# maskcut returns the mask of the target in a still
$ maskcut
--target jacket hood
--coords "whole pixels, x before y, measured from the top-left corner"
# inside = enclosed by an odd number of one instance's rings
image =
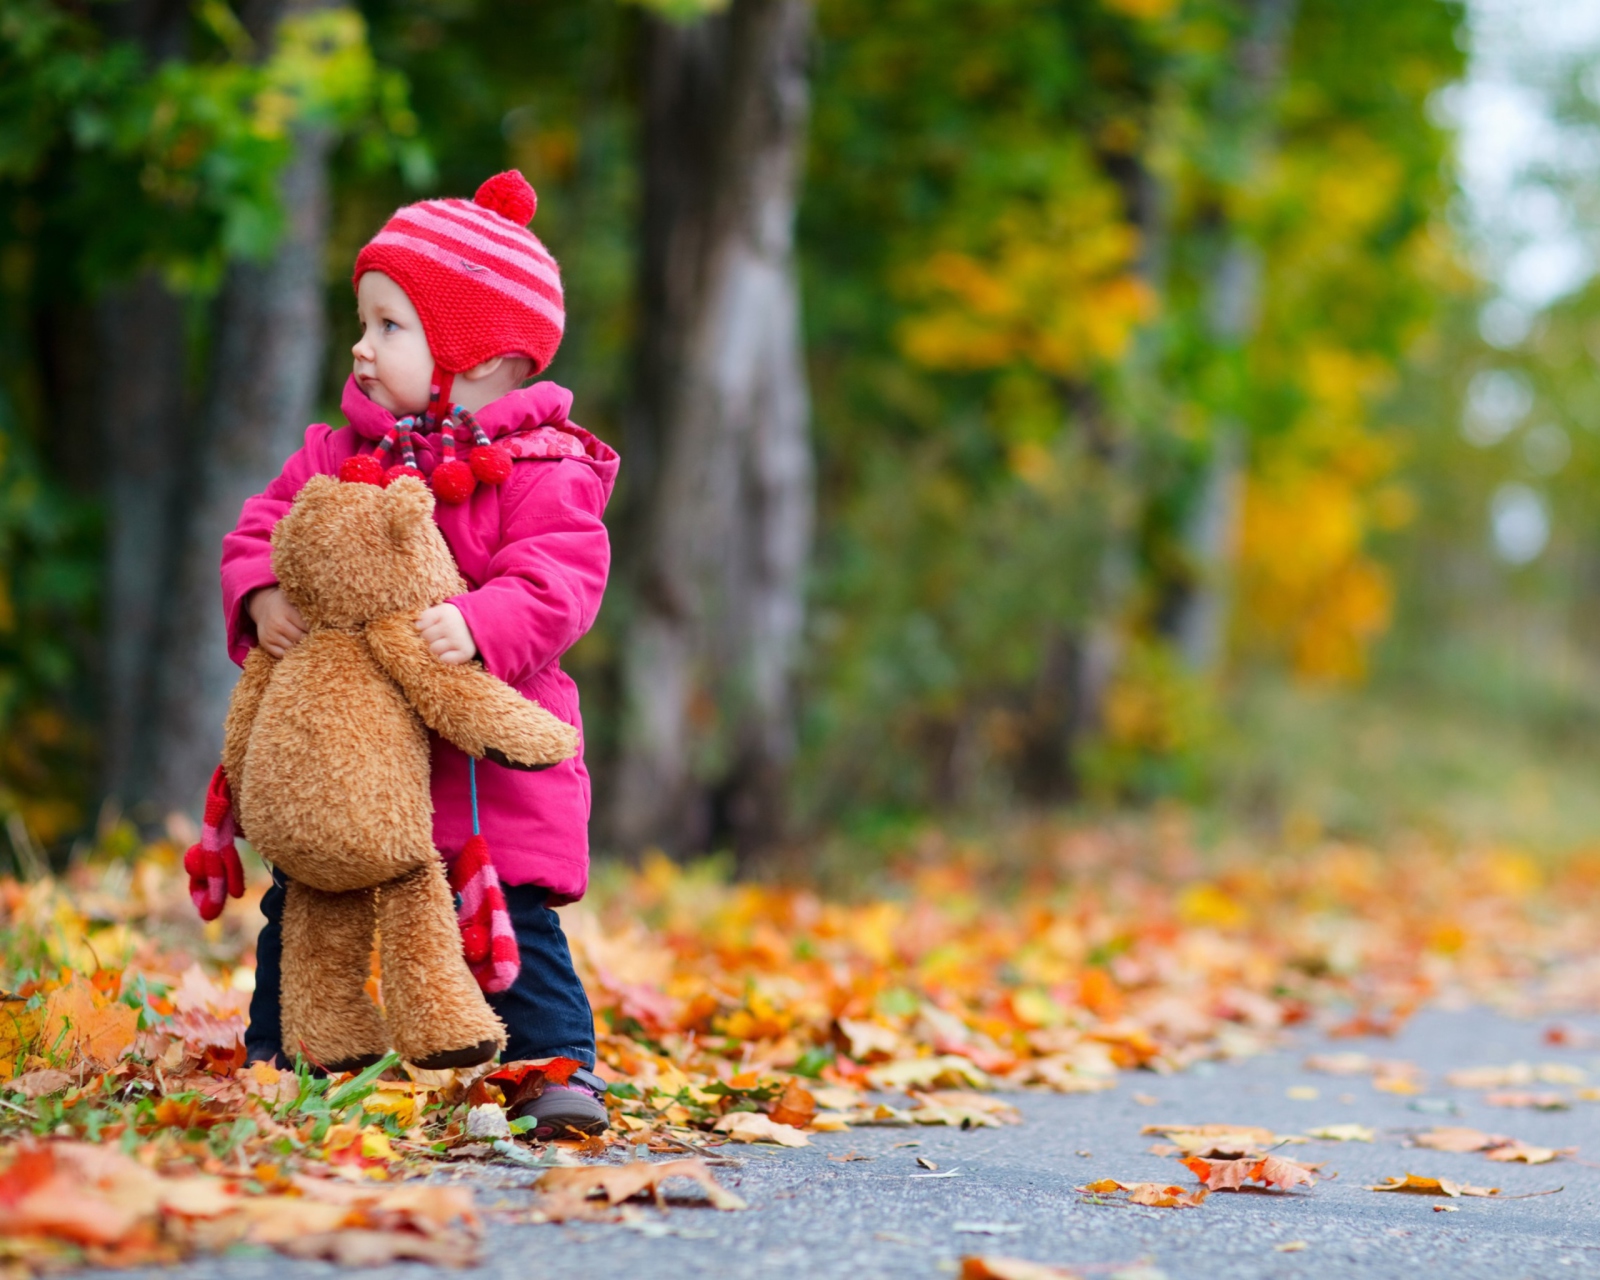
[[[612,493],[620,460],[616,450],[568,418],[573,398],[571,391],[553,382],[543,381],[508,393],[475,412],[473,417],[491,439],[505,445],[515,458],[569,459],[588,464],[602,484],[607,501]],[[375,446],[395,424],[396,417],[367,396],[352,375],[345,384],[340,407],[354,433]],[[419,470],[430,476],[440,455],[439,433],[419,434],[414,437]],[[469,442],[458,442],[458,448],[471,448]]]

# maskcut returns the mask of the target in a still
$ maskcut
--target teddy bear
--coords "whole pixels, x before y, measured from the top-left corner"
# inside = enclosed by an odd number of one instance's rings
[[[284,1048],[330,1071],[359,1070],[393,1048],[416,1067],[433,1070],[485,1063],[505,1045],[505,1032],[468,967],[449,886],[432,838],[429,729],[472,756],[515,768],[546,768],[577,753],[577,731],[475,664],[445,665],[430,652],[413,624],[421,611],[468,589],[433,518],[434,496],[419,478],[403,475],[384,486],[317,475],[307,482],[271,535],[272,564],[280,586],[304,617],[308,634],[278,661],[256,646],[245,662],[226,720],[222,764],[240,834],[290,879],[282,922],[282,1019]],[[379,944],[384,1010],[380,1012],[367,990],[374,933]]]

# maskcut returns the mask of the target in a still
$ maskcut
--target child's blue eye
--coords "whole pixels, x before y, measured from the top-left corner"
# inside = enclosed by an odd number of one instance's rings
[[[391,320],[385,320],[383,323],[384,332],[389,332],[395,330],[398,326]]]

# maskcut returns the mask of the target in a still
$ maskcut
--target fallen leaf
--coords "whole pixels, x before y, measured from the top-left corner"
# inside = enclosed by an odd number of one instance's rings
[[[129,1006],[111,1000],[80,975],[74,974],[67,984],[50,993],[44,1009],[43,1043],[51,1048],[59,1060],[82,1057],[102,1067],[110,1066],[132,1047],[138,1031],[138,1012]]]
[[[788,1147],[801,1147],[810,1145],[808,1137],[799,1128],[777,1123],[769,1116],[755,1112],[732,1112],[719,1119],[715,1126],[715,1131],[728,1134],[734,1141],[744,1143],[769,1142]]]
[[[571,1219],[605,1216],[607,1209],[641,1194],[650,1193],[658,1207],[665,1207],[663,1184],[674,1178],[685,1178],[700,1184],[713,1208],[720,1210],[741,1210],[747,1207],[743,1199],[718,1184],[706,1163],[699,1159],[681,1159],[654,1163],[636,1160],[622,1166],[590,1166],[548,1169],[534,1186],[542,1195],[534,1210],[537,1220],[555,1222]]]
[[[295,1236],[276,1246],[281,1252],[301,1259],[324,1260],[346,1268],[378,1266],[397,1261],[415,1261],[440,1266],[465,1267],[474,1265],[480,1260],[477,1240],[462,1233],[431,1236],[404,1230],[378,1230],[348,1226],[339,1230]]]
[[[3,1087],[6,1092],[18,1093],[30,1099],[63,1091],[75,1083],[75,1077],[69,1072],[54,1068],[42,1068],[19,1076],[5,1083]]]
[[[839,1017],[835,1025],[847,1040],[847,1051],[852,1058],[863,1063],[875,1059],[890,1058],[903,1051],[906,1042],[899,1032],[890,1027],[875,1022]]]
[[[939,1168],[938,1163],[925,1156],[916,1156],[916,1165],[931,1171],[935,1171]]]
[[[904,1059],[870,1067],[867,1072],[867,1078],[873,1088],[884,1090],[906,1090],[928,1086],[988,1088],[992,1086],[992,1078],[966,1058],[956,1055],[947,1054],[933,1057]]]
[[[1446,1196],[1451,1197],[1488,1197],[1500,1195],[1499,1188],[1478,1187],[1449,1180],[1421,1177],[1409,1174],[1392,1177],[1382,1184],[1367,1186],[1366,1190],[1378,1192],[1396,1192]]]
[[[1513,1141],[1507,1137],[1485,1133],[1471,1128],[1446,1126],[1434,1128],[1411,1138],[1412,1145],[1429,1149],[1459,1153],[1477,1152],[1504,1145]]]
[[[1291,1100],[1304,1101],[1316,1101],[1320,1096],[1320,1092],[1317,1088],[1309,1086],[1290,1086],[1285,1091],[1285,1096]]]
[[[1316,1185],[1307,1166],[1279,1157],[1266,1156],[1229,1160],[1210,1160],[1192,1156],[1181,1161],[1209,1190],[1238,1190],[1248,1183],[1258,1183],[1267,1188],[1290,1189],[1298,1185]]]
[[[566,1084],[573,1072],[582,1068],[582,1063],[565,1056],[530,1060],[516,1060],[501,1065],[483,1076],[476,1083],[491,1084],[509,1088],[521,1087],[531,1075],[539,1077],[546,1083],[562,1085]],[[488,1100],[475,1098],[472,1102],[477,1103]]]
[[[988,1255],[980,1256],[973,1255],[961,1258],[960,1280],[1083,1280],[1083,1274],[1069,1268],[1008,1257]]]
[[[912,1122],[919,1125],[944,1125],[965,1129],[1020,1124],[1023,1118],[1012,1105],[998,1098],[969,1092],[938,1091],[931,1093],[915,1093],[911,1095],[911,1107],[903,1114]]]
[[[1176,1208],[1199,1207],[1210,1193],[1206,1188],[1192,1189],[1152,1182],[1125,1183],[1114,1179],[1101,1179],[1076,1188],[1079,1192],[1089,1194],[1109,1194],[1121,1192],[1126,1194],[1129,1202],[1150,1207]]]
[[[1485,1151],[1486,1158],[1492,1161],[1505,1163],[1518,1162],[1529,1164],[1541,1164],[1553,1162],[1560,1157],[1573,1155],[1578,1151],[1576,1147],[1557,1149],[1529,1145],[1519,1141],[1516,1141]]]
[[[1161,1099],[1153,1095],[1145,1093],[1136,1093],[1131,1095],[1132,1099],[1137,1105],[1146,1106],[1155,1106],[1160,1104]]]
[[[1274,1246],[1274,1250],[1278,1252],[1288,1253],[1305,1251],[1309,1246],[1307,1241],[1301,1240],[1295,1240]]]
[[[1306,1070],[1338,1075],[1361,1075],[1370,1073],[1374,1068],[1375,1062],[1368,1054],[1348,1051],[1330,1055],[1313,1055],[1304,1060],[1303,1066]]]
[[[801,1129],[808,1127],[816,1117],[818,1106],[815,1096],[796,1079],[791,1078],[769,1114],[775,1123]]]
[[[1237,1126],[1217,1124],[1194,1126],[1174,1126],[1148,1125],[1141,1129],[1141,1134],[1160,1133],[1167,1137],[1174,1148],[1171,1152],[1163,1151],[1156,1154],[1181,1154],[1185,1156],[1242,1156],[1261,1153],[1265,1148],[1277,1145],[1286,1140],[1269,1129],[1253,1126]]]
[[[1487,1093],[1483,1098],[1483,1102],[1487,1105],[1509,1108],[1525,1108],[1541,1110],[1564,1110],[1569,1108],[1570,1102],[1563,1094],[1549,1092],[1539,1093],[1516,1091]]]
[[[1306,1130],[1307,1136],[1321,1140],[1345,1142],[1354,1141],[1370,1143],[1375,1140],[1376,1132],[1373,1128],[1356,1123],[1340,1123]]]
[[[1561,1063],[1532,1064],[1525,1062],[1516,1062],[1507,1065],[1475,1067],[1448,1072],[1446,1079],[1452,1086],[1471,1089],[1501,1089],[1539,1083],[1577,1086],[1587,1084],[1588,1074],[1577,1066]]]
[[[0,1075],[9,1076],[20,1061],[34,1045],[43,1022],[43,1010],[28,1008],[29,1000],[25,997],[0,992]]]

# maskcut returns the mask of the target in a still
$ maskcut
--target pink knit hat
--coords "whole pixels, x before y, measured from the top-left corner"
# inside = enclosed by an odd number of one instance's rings
[[[521,173],[511,169],[484,181],[471,202],[455,198],[424,201],[399,209],[357,256],[353,279],[355,285],[367,271],[380,270],[398,283],[419,313],[438,373],[454,375],[497,355],[518,354],[532,358],[535,373],[545,370],[558,348],[564,328],[564,300],[558,265],[527,227],[537,209],[537,194]]]

